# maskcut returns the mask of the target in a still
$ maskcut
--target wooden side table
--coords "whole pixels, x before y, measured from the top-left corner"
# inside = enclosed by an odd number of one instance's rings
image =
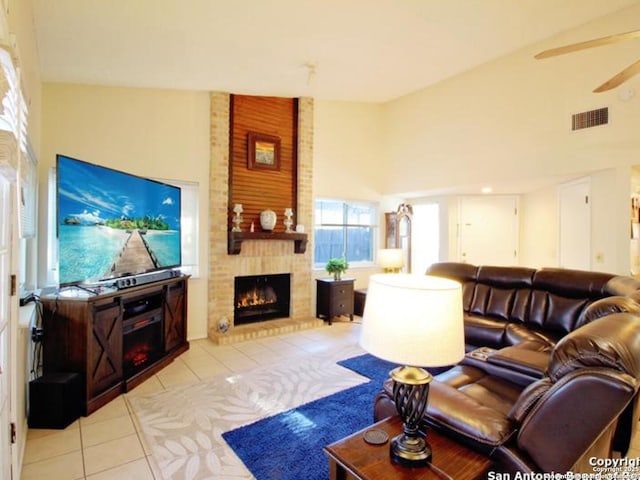
[[[316,318],[325,318],[331,326],[331,319],[336,316],[343,315],[348,315],[353,321],[354,307],[354,279],[345,279],[340,280],[326,279],[317,279],[316,310]]]
[[[391,460],[389,451],[391,439],[402,431],[402,424],[399,417],[395,416],[381,421],[354,434],[324,448],[325,453],[329,456],[330,480],[345,480],[349,479],[366,480],[392,479],[397,480],[440,480],[444,478],[438,473],[438,469],[455,480],[475,480],[484,478],[492,463],[489,458],[472,450],[465,446],[440,434],[432,429],[428,430],[427,439],[432,449],[433,457],[432,463],[434,467],[408,468],[396,464]],[[371,445],[364,441],[364,433],[371,429],[384,430],[389,436],[389,441],[381,445]]]

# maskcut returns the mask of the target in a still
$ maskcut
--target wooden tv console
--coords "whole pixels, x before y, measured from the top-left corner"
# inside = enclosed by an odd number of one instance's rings
[[[187,323],[187,294],[188,276],[182,276],[121,290],[114,290],[103,293],[72,297],[55,294],[43,295],[41,299],[43,306],[43,374],[67,372],[80,373],[84,382],[84,396],[81,400],[85,416],[90,414],[121,394],[130,390],[157,372],[190,347],[186,339]],[[156,350],[148,355],[138,354],[134,360],[124,358],[128,334],[145,328],[155,331]],[[138,362],[140,356],[144,359],[138,365],[133,363]]]

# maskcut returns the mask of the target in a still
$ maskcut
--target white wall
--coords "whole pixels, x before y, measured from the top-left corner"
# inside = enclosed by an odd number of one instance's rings
[[[630,211],[631,167],[623,166],[596,172],[591,176],[591,203],[592,223],[591,260],[592,270],[616,273],[627,275],[631,272],[630,243],[630,225],[629,221]],[[612,232],[620,233],[612,236]]]
[[[382,105],[374,104],[316,100],[314,104],[314,160],[313,183],[314,196],[358,200],[379,201],[386,182],[386,171],[392,166],[383,155],[382,146],[384,135],[382,120]]]
[[[58,153],[139,175],[148,177],[198,182],[200,198],[200,256],[200,278],[192,278],[189,282],[188,323],[188,338],[206,337],[207,333],[208,216],[209,174],[209,94],[202,92],[87,86],[64,84],[45,84],[43,88],[43,120],[42,153],[40,157],[40,273],[45,272],[46,230],[46,181],[49,168],[55,165],[55,157]]]
[[[592,174],[590,183],[591,187],[591,253],[590,258],[592,270],[610,272],[615,272],[618,256],[627,253],[627,269],[625,273],[629,273],[630,262],[628,255],[628,248],[623,252],[618,252],[615,246],[615,237],[609,234],[616,229],[616,215],[612,214],[617,210],[615,206],[615,192],[616,172],[613,168]],[[625,201],[623,212],[625,219],[629,218],[629,210],[628,201]],[[627,199],[629,196],[630,180],[627,189]],[[627,227],[627,238],[629,236]]]
[[[382,200],[382,193],[386,180],[385,171],[390,167],[383,154],[382,146],[384,135],[382,120],[382,106],[377,104],[315,100],[314,105],[314,148],[313,193],[314,198],[320,197],[367,201],[378,203],[380,213],[379,226],[379,245],[383,245],[384,225],[384,212],[389,211],[388,202]],[[370,267],[350,268],[344,276],[355,279],[355,288],[367,288],[369,275],[381,271],[374,265]],[[328,277],[327,273],[322,269],[314,271],[314,278]]]
[[[558,252],[559,232],[558,191],[556,186],[550,186],[521,196],[520,201],[520,264],[535,268],[558,266],[559,258]]]

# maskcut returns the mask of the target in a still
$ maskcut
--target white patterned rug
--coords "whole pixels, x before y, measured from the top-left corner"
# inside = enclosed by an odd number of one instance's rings
[[[241,374],[221,376],[195,384],[177,388],[160,393],[131,397],[126,397],[135,416],[153,460],[157,475],[165,479],[249,479],[254,478],[222,438],[223,433],[348,388],[364,383],[369,380],[335,363],[340,360],[362,354],[363,350],[354,345],[329,355],[325,353],[320,357],[309,356],[299,361],[271,365]]]

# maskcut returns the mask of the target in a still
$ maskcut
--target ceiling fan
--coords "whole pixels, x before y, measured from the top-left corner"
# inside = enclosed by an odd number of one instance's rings
[[[600,38],[559,47],[543,51],[534,56],[537,60],[555,56],[595,47],[616,43],[633,39],[640,38],[640,29],[633,31],[612,35]],[[631,78],[640,72],[640,59],[630,65],[598,87],[592,91],[595,93],[600,93],[615,88]]]

